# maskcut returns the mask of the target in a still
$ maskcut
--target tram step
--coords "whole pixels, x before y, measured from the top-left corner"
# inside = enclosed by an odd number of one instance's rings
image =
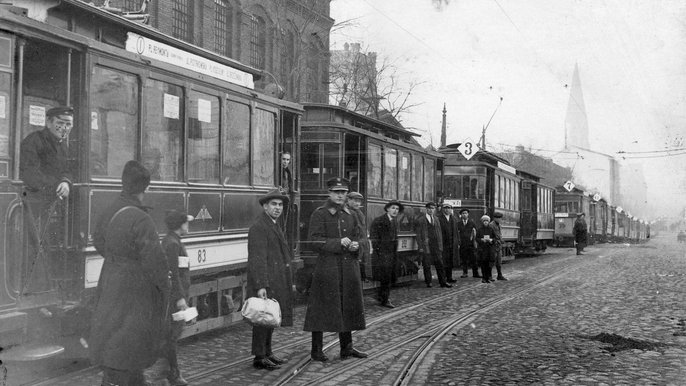
[[[19,345],[3,350],[0,354],[0,360],[4,362],[20,362],[35,361],[50,358],[60,354],[64,352],[64,347],[56,345],[27,344],[29,345]]]

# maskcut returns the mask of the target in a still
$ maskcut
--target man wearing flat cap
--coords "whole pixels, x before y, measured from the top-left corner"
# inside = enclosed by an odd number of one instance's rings
[[[453,269],[455,264],[459,259],[459,251],[460,241],[458,229],[458,221],[453,214],[453,206],[449,203],[443,203],[441,213],[437,216],[440,223],[442,234],[443,248],[442,255],[446,280],[449,284],[457,281],[453,279]]]
[[[502,271],[502,234],[500,224],[500,222],[503,216],[502,212],[494,212],[492,220],[489,225],[493,229],[493,233],[495,237],[493,245],[494,250],[495,254],[495,265],[497,272],[497,280],[506,281],[508,280],[503,276]]]
[[[366,224],[366,216],[362,210],[362,206],[364,198],[362,194],[358,192],[348,192],[345,205],[356,217],[360,231],[360,238],[359,243],[360,247],[358,255],[360,263],[361,280],[365,281],[367,277],[367,269],[371,269],[371,248],[368,236],[368,232]]]
[[[293,316],[292,275],[290,265],[293,258],[292,251],[288,245],[283,231],[278,220],[288,206],[289,198],[286,192],[279,189],[274,189],[258,200],[263,210],[249,230],[248,239],[248,265],[247,274],[248,278],[247,293],[250,297],[272,298],[278,301],[281,309],[282,319],[281,326],[293,326]],[[273,370],[278,368],[288,360],[276,356],[273,351],[272,344],[272,339],[274,328],[262,326],[253,325],[252,338],[252,353],[255,357],[253,361],[253,367],[260,369]]]
[[[181,375],[178,363],[177,352],[177,341],[183,330],[186,321],[174,321],[171,314],[188,309],[187,301],[191,284],[190,275],[190,260],[184,245],[181,240],[181,236],[188,234],[189,228],[189,222],[194,220],[193,216],[178,210],[170,210],[165,217],[165,224],[167,228],[167,232],[162,242],[162,247],[165,253],[171,274],[171,286],[170,305],[168,314],[170,329],[166,337],[165,356],[169,364],[169,371],[167,378],[171,386],[184,386],[189,384]]]
[[[370,239],[372,242],[374,254],[373,257],[373,264],[380,284],[378,297],[381,305],[388,308],[395,308],[389,299],[392,284],[395,280],[395,270],[397,262],[398,232],[398,226],[397,217],[404,209],[403,205],[397,201],[390,201],[383,207],[386,213],[374,219],[370,228]]]
[[[131,160],[125,164],[122,176],[122,193],[102,214],[97,221],[93,235],[94,246],[104,260],[97,287],[89,341],[89,354],[92,364],[101,366],[103,373],[102,385],[139,385],[145,383],[143,371],[150,366],[161,356],[166,334],[169,330],[168,313],[170,289],[169,267],[153,220],[147,212],[148,208],[141,203],[150,180],[150,172],[138,161]]]
[[[449,288],[453,286],[446,282],[444,268],[442,258],[443,245],[441,228],[439,220],[435,217],[436,204],[432,202],[428,202],[425,206],[425,214],[420,216],[417,221],[416,229],[417,235],[418,251],[422,257],[422,263],[425,283],[427,287],[432,288],[432,283],[431,264],[435,265],[440,286],[444,288]]]
[[[472,270],[472,274],[474,278],[480,278],[477,260],[476,233],[477,225],[469,216],[469,209],[465,208],[461,208],[459,212],[460,218],[458,221],[458,230],[460,237],[460,264],[462,267],[463,273],[461,277],[462,279],[468,277],[468,271],[470,267]]]
[[[587,225],[585,221],[585,213],[578,213],[573,228],[573,233],[575,240],[576,251],[576,255],[582,255],[582,252],[586,245],[587,241],[587,234],[588,230]]]
[[[330,358],[323,353],[323,331],[338,332],[340,344],[340,355],[343,360],[350,358],[367,358],[366,353],[353,348],[352,331],[366,329],[363,296],[358,257],[360,234],[356,218],[344,205],[350,182],[344,178],[333,178],[327,181],[329,196],[327,202],[313,211],[309,227],[309,241],[318,255],[312,278],[303,330],[312,332],[312,345],[311,358],[315,361],[326,361]]]

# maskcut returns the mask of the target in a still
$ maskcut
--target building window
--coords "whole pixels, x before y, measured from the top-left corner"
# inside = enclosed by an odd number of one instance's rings
[[[290,31],[285,34],[284,38],[285,40],[281,47],[281,83],[286,89],[287,94],[291,97],[295,97],[294,84],[294,80],[292,74],[295,61],[296,44],[295,43],[295,35]]]
[[[215,51],[225,56],[231,56],[232,33],[233,23],[233,11],[228,1],[229,0],[215,0]]]
[[[122,7],[121,5],[122,11],[126,12],[139,11],[144,0],[122,0]]]
[[[193,0],[174,0],[172,3],[172,36],[188,42],[192,42],[192,21],[191,12]]]
[[[250,65],[261,70],[265,68],[266,48],[266,24],[263,18],[253,15],[251,18],[250,55]]]

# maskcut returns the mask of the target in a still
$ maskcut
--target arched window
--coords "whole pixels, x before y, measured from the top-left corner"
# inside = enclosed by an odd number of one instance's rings
[[[266,23],[263,17],[251,15],[250,24],[250,29],[251,33],[250,38],[250,65],[259,69],[264,69],[266,61]]]
[[[193,0],[172,0],[172,36],[188,42],[192,43],[193,32],[192,17],[191,11],[193,8]]]
[[[233,10],[228,0],[214,0],[215,6],[215,46],[214,48],[216,52],[225,56],[231,56],[232,52],[233,24]]]
[[[295,34],[291,31],[286,31],[283,37],[283,44],[281,44],[280,64],[281,76],[280,76],[282,85],[286,90],[287,96],[291,97],[295,97],[295,74],[293,73],[297,48]]]

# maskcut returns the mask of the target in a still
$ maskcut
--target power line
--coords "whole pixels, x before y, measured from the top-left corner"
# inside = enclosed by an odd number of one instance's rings
[[[635,154],[656,153],[670,152],[679,151],[686,151],[686,148],[675,148],[671,149],[652,150],[646,151],[619,151],[616,153],[621,154]]]

